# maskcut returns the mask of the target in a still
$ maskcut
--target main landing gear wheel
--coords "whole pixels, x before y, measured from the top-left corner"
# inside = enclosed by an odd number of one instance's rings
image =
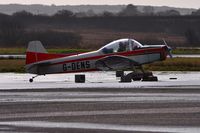
[[[125,82],[140,81],[158,81],[158,78],[155,76],[154,76],[152,72],[144,71],[142,67],[139,68],[141,68],[141,72],[137,71],[134,71],[127,74],[124,73],[124,71],[116,71],[116,77],[121,77],[121,81],[120,81],[121,83]]]

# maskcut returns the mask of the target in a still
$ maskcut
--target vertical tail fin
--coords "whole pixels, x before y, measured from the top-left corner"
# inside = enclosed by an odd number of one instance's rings
[[[31,41],[30,43],[29,41],[28,47],[26,53],[26,65],[37,62],[38,60],[39,62],[38,57],[38,53],[47,53],[46,49],[45,49],[40,41]]]
[[[31,52],[42,53],[47,53],[46,49],[45,49],[40,41],[31,41],[30,43],[29,41],[27,52]]]

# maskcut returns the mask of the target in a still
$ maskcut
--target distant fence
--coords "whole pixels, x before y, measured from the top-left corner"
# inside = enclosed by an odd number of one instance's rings
[[[26,55],[0,55],[0,59],[26,59]]]
[[[26,55],[0,55],[0,59],[26,59]],[[193,54],[195,55],[189,54],[173,54],[173,57],[180,57],[193,58],[200,58],[200,54]]]

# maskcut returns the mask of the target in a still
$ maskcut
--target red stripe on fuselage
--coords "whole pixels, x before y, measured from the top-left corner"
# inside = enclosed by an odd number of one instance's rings
[[[30,52],[26,52],[26,64],[29,64],[41,61],[53,59],[65,57],[79,54],[81,53],[64,54],[54,54],[42,53]]]
[[[69,63],[81,61],[90,60],[95,60],[108,56],[116,55],[125,56],[140,55],[144,54],[159,53],[164,52],[164,49],[162,48],[147,48],[143,49],[139,49],[134,51],[123,52],[117,53],[108,54],[97,56],[89,57],[78,59],[70,60],[56,63],[50,64],[52,65],[56,65],[60,64]]]

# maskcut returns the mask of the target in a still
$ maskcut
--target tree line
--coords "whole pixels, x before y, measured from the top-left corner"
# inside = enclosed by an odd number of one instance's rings
[[[0,14],[0,47],[11,47],[26,46],[29,41],[35,40],[39,40],[48,45],[48,47],[66,47],[75,48],[79,47],[82,42],[82,38],[80,34],[74,31],[74,29],[103,29],[115,31],[134,32],[154,32],[171,34],[175,34],[185,36],[188,42],[194,46],[199,46],[200,42],[200,16],[199,18],[200,11],[193,12],[192,15],[186,16],[181,16],[179,12],[174,10],[170,10],[163,12],[159,12],[155,14],[153,7],[145,7],[143,12],[138,11],[136,6],[132,5],[128,5],[123,10],[115,14],[110,12],[106,12],[106,11],[99,15],[95,14],[92,10],[85,13],[74,13],[68,10],[60,10],[55,14],[51,16],[44,15],[40,14],[34,14],[24,11],[17,12],[11,15]]]
[[[160,11],[156,12],[153,6],[144,6],[141,12],[137,6],[130,4],[125,7],[125,8],[120,11],[115,13],[107,11],[105,11],[101,13],[96,13],[92,10],[89,10],[85,12],[73,12],[69,10],[61,10],[56,13],[53,15],[51,16],[58,17],[119,17],[136,16],[180,16],[181,14],[178,10],[174,9],[164,10],[166,11]],[[190,15],[195,16],[200,16],[200,9],[197,10],[192,12]]]
[[[26,47],[27,43],[30,41],[35,40],[39,40],[43,43],[48,47],[66,47],[75,48],[79,47],[79,45],[81,41],[81,37],[79,34],[71,32],[64,32],[56,31],[55,29],[51,29],[45,28],[47,29],[42,29],[43,26],[35,26],[38,28],[32,28],[32,23],[28,23],[33,19],[39,22],[41,18],[44,19],[47,17],[37,16],[32,16],[32,14],[22,11],[24,12],[14,14],[11,16],[0,14],[0,47]]]

